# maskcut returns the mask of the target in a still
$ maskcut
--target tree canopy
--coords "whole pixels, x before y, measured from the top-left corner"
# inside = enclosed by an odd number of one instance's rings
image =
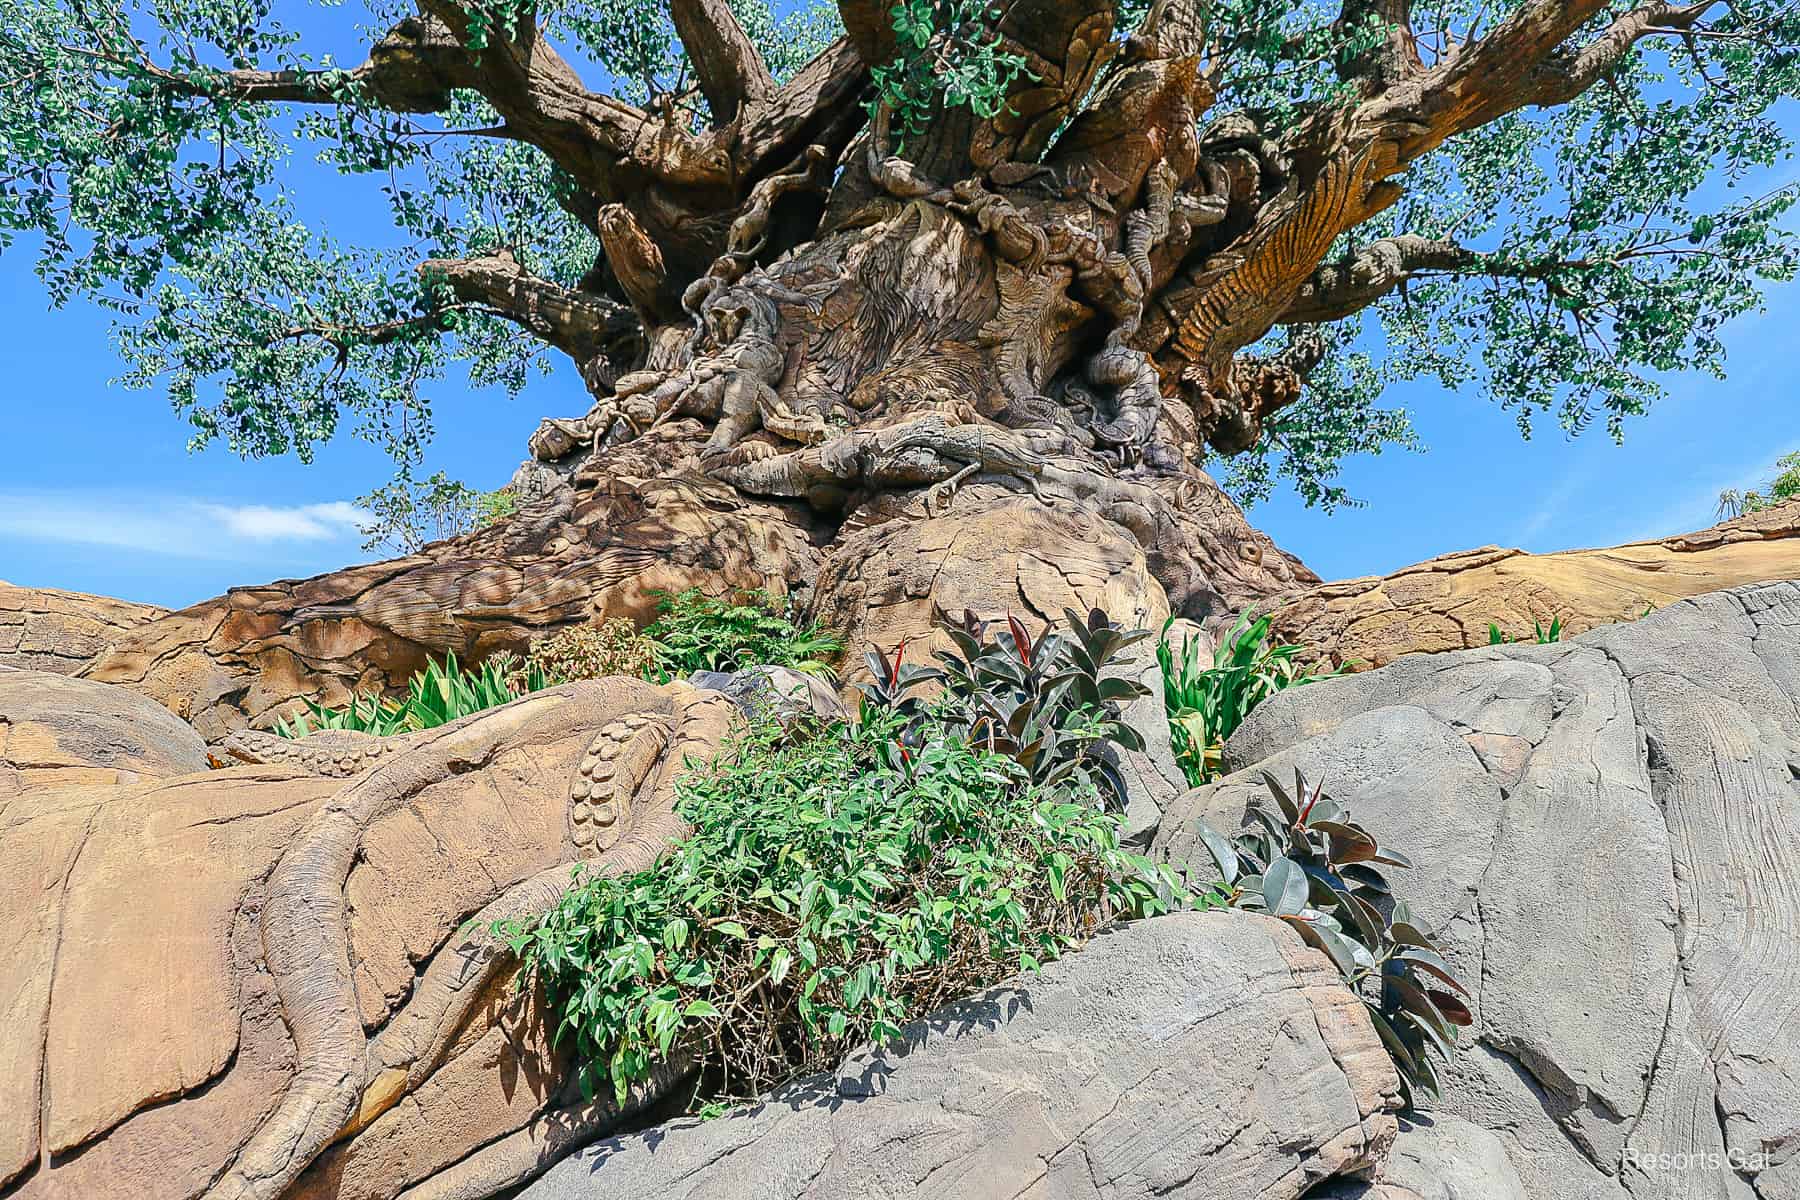
[[[1097,105],[1147,58],[1193,63],[1206,103],[1190,130],[1225,196],[1274,180],[1242,214],[1227,205],[1211,255],[1155,265],[1157,303],[1129,333],[1169,382],[1203,364],[1279,363],[1304,385],[1237,405],[1209,438],[1243,495],[1258,496],[1284,476],[1310,501],[1340,502],[1339,461],[1413,438],[1407,414],[1381,406],[1387,384],[1421,378],[1483,391],[1529,427],[1546,414],[1573,432],[1600,420],[1615,437],[1659,395],[1658,372],[1724,370],[1721,327],[1795,272],[1800,253],[1784,219],[1797,190],[1779,174],[1792,149],[1776,106],[1800,92],[1800,7],[1788,0],[1443,0],[1130,0],[1057,5],[1045,0],[860,0],[773,11],[766,0],[421,0],[416,7],[371,2],[362,59],[344,64],[313,48],[306,26],[337,14],[259,0],[0,0],[0,234],[30,254],[54,303],[89,297],[114,311],[127,383],[164,388],[201,445],[218,439],[243,454],[307,453],[344,428],[381,443],[409,470],[431,436],[430,388],[456,363],[477,382],[517,391],[558,352],[574,358],[597,393],[644,355],[653,328],[684,322],[679,304],[632,287],[633,258],[606,224],[623,205],[676,294],[726,248],[727,230],[809,143],[833,149],[882,141],[920,173],[1009,179],[1080,146],[1084,96]],[[304,156],[355,178],[395,231],[378,245],[340,241],[318,196],[293,181]],[[1262,269],[1262,247],[1283,246],[1284,271]]]

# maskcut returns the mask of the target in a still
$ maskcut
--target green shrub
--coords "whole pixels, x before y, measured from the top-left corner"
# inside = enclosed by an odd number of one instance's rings
[[[616,878],[581,869],[557,907],[532,921],[497,927],[531,976],[542,980],[589,1093],[608,1085],[620,1096],[659,1061],[679,1059],[697,1064],[707,1094],[757,1096],[799,1073],[832,1067],[859,1042],[891,1040],[906,1021],[967,993],[1057,956],[1115,918],[1165,911],[1168,876],[1118,846],[1118,819],[1070,777],[1040,786],[1017,759],[974,743],[939,719],[874,707],[860,724],[831,726],[796,739],[766,724],[678,784],[677,808],[694,831],[656,868]]]
[[[658,592],[658,619],[644,631],[656,644],[659,668],[679,679],[695,671],[730,671],[760,665],[775,665],[829,677],[834,674],[827,660],[844,650],[840,637],[816,624],[799,626],[786,600],[755,588],[715,597],[693,587],[678,593]]]
[[[1447,1059],[1454,1051],[1459,1029],[1472,1023],[1472,1014],[1458,994],[1468,996],[1429,937],[1416,925],[1404,901],[1396,899],[1381,867],[1407,868],[1412,864],[1401,854],[1381,847],[1373,836],[1319,788],[1310,790],[1297,769],[1292,797],[1270,774],[1262,774],[1268,796],[1250,809],[1251,827],[1228,839],[1201,822],[1198,831],[1222,874],[1226,902],[1235,907],[1265,912],[1291,923],[1308,943],[1327,953],[1364,1004],[1401,1077],[1407,1105],[1438,1097],[1439,1083],[1432,1056]]]
[[[1202,664],[1198,644],[1190,640],[1177,647],[1168,639],[1173,620],[1165,625],[1156,647],[1175,756],[1190,784],[1196,786],[1215,778],[1221,767],[1223,745],[1258,703],[1276,692],[1335,675],[1339,671],[1313,672],[1302,668],[1297,659],[1304,647],[1272,642],[1270,616],[1252,619],[1248,611],[1240,615],[1216,648],[1210,666]]]
[[[1148,692],[1141,684],[1106,672],[1119,663],[1125,650],[1148,637],[1147,631],[1124,631],[1097,608],[1086,617],[1065,609],[1065,630],[1048,630],[1034,641],[1021,622],[1009,615],[1003,624],[984,622],[966,609],[959,621],[938,608],[933,614],[956,648],[936,655],[938,667],[906,665],[904,642],[891,658],[877,649],[866,654],[873,682],[862,685],[865,712],[872,707],[895,711],[911,720],[937,723],[962,738],[1015,759],[1038,786],[1052,786],[1072,777],[1094,787],[1110,807],[1123,808],[1124,784],[1108,747],[1143,750],[1143,738],[1120,719],[1122,704]],[[929,685],[942,686],[941,697],[928,709],[911,691]]]

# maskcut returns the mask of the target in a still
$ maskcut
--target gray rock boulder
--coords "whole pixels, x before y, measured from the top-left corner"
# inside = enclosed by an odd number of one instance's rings
[[[1800,584],[1780,581],[1681,601],[1636,623],[1600,628],[1567,644],[1508,646],[1402,659],[1383,669],[1284,692],[1259,708],[1227,747],[1227,764],[1244,770],[1187,795],[1167,813],[1152,852],[1170,862],[1203,861],[1194,819],[1236,829],[1263,768],[1283,777],[1297,764],[1418,865],[1395,879],[1474,992],[1475,1026],[1448,1077],[1445,1111],[1495,1134],[1530,1196],[1543,1199],[1800,1198],[1800,804]]]
[[[1372,1182],[1336,1182],[1312,1194],[1308,1200],[1528,1200],[1529,1194],[1507,1155],[1506,1147],[1495,1134],[1454,1116],[1439,1115],[1403,1120],[1398,1136]]]
[[[1321,1181],[1373,1167],[1394,1135],[1397,1080],[1360,1003],[1342,986],[1334,969],[1282,923],[1242,913],[1177,914],[1110,931],[1077,954],[956,1005],[910,1027],[903,1048],[862,1050],[834,1074],[792,1085],[761,1105],[706,1122],[688,1120],[598,1143],[558,1165],[522,1194],[531,1200],[981,1200],[1020,1197],[1066,1200],[1136,1200],[1153,1196],[1216,1200],[1296,1198]]]

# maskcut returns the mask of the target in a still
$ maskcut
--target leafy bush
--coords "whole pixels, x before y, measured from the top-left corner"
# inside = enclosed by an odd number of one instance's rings
[[[1547,628],[1540,621],[1534,621],[1535,640],[1537,644],[1549,644],[1561,642],[1565,629],[1559,616],[1554,618]],[[1511,644],[1514,640],[1511,636],[1500,630],[1497,624],[1489,623],[1489,645]]]
[[[834,673],[827,660],[844,650],[840,637],[816,624],[799,626],[785,599],[755,588],[715,597],[694,587],[677,593],[659,593],[659,618],[644,631],[657,645],[658,667],[677,679],[696,671],[730,671],[758,665],[776,665],[827,677]]]
[[[653,679],[660,674],[657,644],[627,618],[617,617],[599,623],[572,627],[538,640],[531,645],[514,679],[515,685],[522,685],[524,674],[537,670],[552,684],[622,675]]]
[[[1106,674],[1129,648],[1148,637],[1147,631],[1124,631],[1097,608],[1086,617],[1065,609],[1066,631],[1047,630],[1037,640],[1011,615],[991,638],[989,625],[966,609],[960,621],[939,609],[933,615],[955,644],[955,651],[937,653],[938,667],[905,665],[903,642],[891,659],[878,649],[866,654],[874,682],[862,685],[864,708],[892,709],[916,723],[936,723],[969,741],[1015,759],[1037,785],[1048,787],[1075,776],[1094,786],[1110,807],[1123,807],[1124,785],[1107,747],[1142,750],[1143,738],[1120,720],[1121,705],[1148,692],[1136,681]],[[924,685],[940,685],[942,696],[929,710],[911,690]],[[904,743],[915,736],[910,728],[901,736]]]
[[[1758,489],[1746,490],[1728,489],[1720,493],[1717,516],[1727,519],[1761,511],[1800,496],[1800,451],[1793,451],[1778,458],[1775,465],[1777,474]]]
[[[1198,644],[1190,640],[1177,647],[1168,639],[1172,620],[1164,626],[1156,648],[1164,683],[1164,697],[1175,755],[1189,783],[1195,787],[1217,776],[1221,767],[1223,745],[1258,703],[1276,692],[1335,675],[1338,671],[1314,672],[1302,668],[1297,658],[1303,646],[1272,642],[1270,616],[1252,619],[1248,611],[1241,614],[1214,651],[1211,666],[1202,666]]]
[[[1115,918],[1165,911],[1172,876],[1118,847],[1118,821],[1073,774],[1041,785],[1018,759],[968,739],[955,721],[873,705],[859,724],[832,726],[796,740],[770,724],[755,728],[726,753],[678,784],[677,809],[695,830],[655,869],[616,878],[581,869],[555,909],[531,921],[497,926],[530,975],[541,979],[579,1060],[581,1084],[590,1094],[608,1083],[620,1097],[659,1061],[690,1061],[701,1069],[702,1094],[758,1095],[799,1073],[833,1066],[859,1042],[891,1040],[906,1021],[945,1002],[1056,957]]]
[[[520,668],[516,657],[498,653],[476,668],[461,668],[454,653],[449,653],[443,663],[431,662],[410,680],[407,696],[400,700],[373,696],[355,696],[345,709],[331,709],[308,700],[309,711],[292,722],[278,719],[274,731],[284,737],[301,738],[320,730],[348,730],[384,736],[433,728],[505,703],[551,684],[541,668]]]
[[[1367,1006],[1374,1025],[1399,1070],[1408,1106],[1439,1096],[1439,1080],[1431,1056],[1450,1057],[1460,1029],[1472,1024],[1472,1014],[1458,994],[1468,995],[1428,936],[1416,925],[1404,901],[1395,899],[1381,867],[1407,868],[1412,864],[1401,854],[1381,847],[1373,836],[1319,788],[1310,791],[1298,769],[1292,797],[1271,775],[1263,774],[1269,801],[1252,806],[1251,827],[1228,839],[1201,822],[1199,832],[1221,873],[1229,905],[1277,916],[1294,926],[1307,942],[1326,953]]]

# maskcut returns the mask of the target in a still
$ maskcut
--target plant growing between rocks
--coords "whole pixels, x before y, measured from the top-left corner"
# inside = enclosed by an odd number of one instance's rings
[[[836,677],[828,660],[842,652],[842,638],[818,624],[798,624],[790,601],[758,588],[714,596],[694,587],[677,593],[658,593],[658,618],[644,631],[654,648],[656,666],[670,677],[680,678],[697,671],[730,671],[760,665],[780,666],[828,678]]]
[[[497,928],[523,964],[523,979],[543,982],[589,1091],[609,1087],[620,1096],[661,1062],[691,1062],[700,1077],[695,1096],[756,1096],[801,1073],[832,1067],[858,1042],[894,1040],[905,1022],[957,997],[1055,958],[1113,920],[1168,911],[1178,886],[1172,874],[1119,847],[1119,818],[1107,810],[1090,776],[1066,766],[1046,770],[1044,749],[1017,746],[991,724],[969,722],[950,701],[936,706],[866,705],[862,721],[798,733],[764,722],[680,785],[677,809],[693,830],[656,869],[621,877],[581,873],[558,905],[542,917]],[[1057,733],[1088,729],[1086,712],[1072,707]]]
[[[1270,615],[1252,620],[1249,612],[1242,613],[1216,646],[1211,666],[1202,667],[1197,643],[1189,640],[1178,647],[1168,639],[1173,620],[1164,627],[1156,647],[1175,756],[1190,785],[1198,786],[1216,777],[1221,769],[1223,746],[1257,704],[1276,692],[1335,675],[1342,671],[1314,672],[1301,667],[1297,658],[1304,646],[1272,642]]]
[[[432,662],[411,678],[405,697],[353,696],[346,707],[335,710],[308,699],[306,712],[292,720],[278,719],[273,730],[284,737],[303,738],[317,731],[346,730],[386,736],[438,727],[510,701],[554,683],[540,668],[520,664],[515,656],[501,652],[475,667],[463,668],[452,653],[442,663]]]
[[[1377,1031],[1398,1068],[1408,1107],[1435,1100],[1441,1091],[1435,1060],[1452,1056],[1460,1029],[1473,1023],[1473,1015],[1462,997],[1468,996],[1429,936],[1416,924],[1405,902],[1395,897],[1382,868],[1408,868],[1407,857],[1384,847],[1343,808],[1324,794],[1323,784],[1310,789],[1297,768],[1292,796],[1270,773],[1261,775],[1267,794],[1250,807],[1250,826],[1229,839],[1200,821],[1198,832],[1218,868],[1226,904],[1279,917],[1295,927],[1309,944],[1325,952],[1364,1002]]]

